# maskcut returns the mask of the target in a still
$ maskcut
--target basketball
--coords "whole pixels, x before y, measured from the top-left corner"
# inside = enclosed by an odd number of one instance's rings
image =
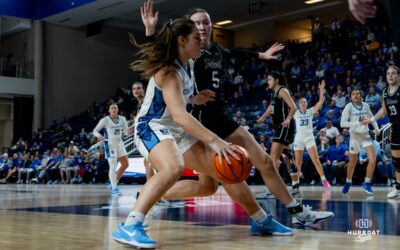
[[[246,179],[249,175],[252,169],[252,165],[247,152],[243,147],[237,146],[243,153],[234,152],[239,156],[240,160],[236,160],[233,156],[229,155],[231,163],[229,165],[225,158],[222,158],[222,163],[220,163],[218,155],[219,154],[215,154],[214,159],[214,170],[217,176],[222,182],[231,184],[240,182]]]

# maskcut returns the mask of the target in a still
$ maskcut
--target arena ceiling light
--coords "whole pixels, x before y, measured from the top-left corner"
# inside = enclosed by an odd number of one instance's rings
[[[221,21],[214,24],[221,26],[224,25],[226,25],[234,22],[231,20],[223,20],[225,21]]]
[[[325,1],[326,0],[308,0],[303,3],[307,4],[313,4]]]

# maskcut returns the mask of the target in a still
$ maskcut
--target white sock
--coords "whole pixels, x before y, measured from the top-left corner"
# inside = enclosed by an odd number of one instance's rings
[[[367,178],[366,176],[365,181],[365,182],[370,183],[371,182],[371,178]]]
[[[113,191],[117,186],[116,171],[117,163],[117,159],[115,158],[108,158],[109,166],[109,178],[111,185]]]
[[[299,206],[300,205],[298,201],[294,199],[293,200],[285,206],[287,207],[285,208],[290,208]]]
[[[326,179],[325,175],[323,175],[319,178],[321,178],[321,181],[327,180]]]
[[[352,183],[352,180],[348,178],[346,178],[346,183]]]
[[[142,222],[143,222],[145,215],[143,213],[136,211],[131,211],[127,217],[125,222],[125,226],[128,226],[136,223],[137,221]]]
[[[264,210],[262,209],[261,209],[252,215],[249,216],[255,221],[258,222],[264,221],[268,216]]]

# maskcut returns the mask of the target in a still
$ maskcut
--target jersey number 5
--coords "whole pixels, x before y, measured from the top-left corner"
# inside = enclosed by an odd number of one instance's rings
[[[218,77],[218,71],[212,71],[212,83],[214,84],[212,84],[214,88],[219,88],[220,83],[220,79]]]

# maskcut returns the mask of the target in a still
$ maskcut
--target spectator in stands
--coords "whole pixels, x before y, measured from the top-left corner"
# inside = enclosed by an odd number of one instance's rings
[[[365,101],[370,107],[373,112],[380,106],[380,95],[376,92],[374,87],[370,87],[369,90],[368,94],[365,97]]]
[[[1,179],[0,182],[1,183],[7,183],[11,177],[15,176],[18,172],[19,169],[22,165],[23,161],[23,157],[22,153],[15,153],[13,154],[12,165],[11,162],[8,166],[8,170],[5,178]]]
[[[10,163],[11,165],[11,158],[9,162],[9,159],[8,154],[6,153],[5,153],[1,156],[0,161],[0,178],[6,177],[4,176],[7,174],[9,166]]]
[[[343,143],[347,146],[348,149],[349,145],[350,137],[349,129],[347,128],[343,128],[342,132],[341,134],[343,139]]]
[[[345,170],[345,166],[348,159],[348,154],[347,147],[344,145],[342,135],[335,136],[335,144],[329,147],[326,152],[326,157],[327,161],[323,165],[324,172],[329,180],[334,184],[338,183],[341,184],[344,182]]]
[[[262,86],[263,84],[263,80],[260,74],[257,74],[256,80],[253,82],[253,86],[257,87],[258,86]]]
[[[238,72],[234,78],[234,80],[233,84],[235,85],[239,85],[243,84],[244,80],[243,76],[241,71],[238,71]]]
[[[250,128],[247,124],[247,122],[246,118],[242,117],[240,120],[240,123],[239,123],[242,127],[248,131]]]
[[[238,110],[233,118],[233,119],[236,123],[240,124],[240,121],[243,117],[242,112],[239,110]]]
[[[17,184],[23,183],[22,179],[21,178],[23,174],[26,175],[26,182],[24,183],[28,183],[31,172],[32,174],[34,170],[31,167],[30,169],[30,164],[32,163],[30,158],[30,154],[29,153],[25,153],[24,156],[24,160],[19,170],[18,171],[18,177]]]
[[[335,114],[334,110],[328,110],[328,111],[325,115],[324,117],[326,121],[331,121],[333,126],[335,127],[339,127],[340,120],[338,118],[339,115],[335,115]],[[340,114],[339,112],[338,114]]]
[[[39,167],[37,168],[36,177],[32,179],[32,182],[37,183],[42,183],[43,179],[45,175],[45,171],[49,162],[51,158],[51,157],[48,152],[45,152],[43,156],[43,158]]]
[[[61,160],[59,168],[61,180],[61,184],[65,184],[70,182],[70,180],[68,177],[67,173],[67,169],[71,166],[72,158],[67,150],[65,150],[63,154],[62,160]]]
[[[333,110],[334,114],[334,116],[338,117],[340,113],[340,109],[337,107],[336,102],[334,99],[332,99],[329,104],[329,106],[326,106],[322,109],[321,114],[327,114],[329,110]]]
[[[334,102],[335,100],[336,105],[339,109],[343,109],[346,104],[346,97],[343,96],[343,92],[340,90],[338,90],[336,94],[333,98]]]
[[[340,58],[336,58],[336,63],[333,67],[332,70],[333,72],[338,74],[338,76],[343,76],[345,73],[345,67],[342,65],[341,60]]]
[[[51,159],[50,160],[45,171],[45,179],[47,180],[47,184],[57,184],[59,181],[59,166],[62,160],[62,157],[61,150],[57,148],[54,148],[53,151],[53,158]]]
[[[314,44],[318,47],[321,42],[323,39],[323,24],[321,23],[319,18],[317,16],[314,21],[312,25],[312,40]]]
[[[325,128],[326,132],[326,136],[332,141],[337,137],[339,136],[340,134],[338,129],[332,125],[332,121],[331,120],[327,120],[326,122],[326,126]],[[341,144],[343,140],[343,138],[341,136],[340,136]]]
[[[380,75],[378,80],[377,83],[376,88],[377,86],[380,91],[381,94],[383,90],[383,89],[387,87],[387,84],[382,75]]]
[[[318,80],[323,79],[325,76],[325,69],[320,65],[322,64],[319,64],[316,70],[315,75],[317,79]]]

